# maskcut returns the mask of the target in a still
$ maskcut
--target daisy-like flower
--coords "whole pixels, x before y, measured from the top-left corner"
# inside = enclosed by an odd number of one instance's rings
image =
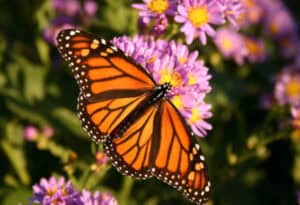
[[[138,10],[139,10],[139,15],[144,23],[147,24],[149,24],[151,20],[157,18],[161,18],[162,16],[166,17],[166,15],[170,15],[168,16],[174,15],[174,14],[176,10],[176,1],[174,0],[143,0],[144,3],[138,3],[132,4],[132,7]]]
[[[99,151],[95,154],[97,155],[95,156],[97,164],[98,164],[102,165],[107,163],[109,160],[105,153],[101,151]]]
[[[280,105],[288,104],[293,105],[298,105],[300,101],[300,73],[299,69],[293,69],[293,67],[286,67],[276,78],[274,95],[277,101]]]
[[[49,126],[45,126],[42,131],[42,133],[45,137],[50,138],[54,135],[55,131],[54,131],[53,127],[52,127],[48,125]]]
[[[177,8],[177,13],[175,16],[175,21],[184,25],[180,29],[185,35],[187,44],[191,44],[194,39],[198,36],[204,46],[207,42],[206,34],[209,36],[215,36],[215,31],[211,25],[211,24],[218,25],[225,23],[223,12],[219,2],[212,0],[183,0],[182,4],[179,4]]]
[[[299,104],[291,107],[292,122],[292,126],[296,129],[300,129],[300,101]]]
[[[290,33],[278,39],[279,46],[281,47],[280,51],[282,56],[286,58],[291,58],[296,57],[298,51],[300,47],[300,41],[299,36],[296,31],[294,33]]]
[[[88,192],[90,191],[84,190],[81,192],[81,196],[80,198],[83,205],[118,205],[117,200],[113,198],[111,194],[106,192],[105,193],[101,193],[97,192],[97,191],[93,193]]]
[[[243,5],[241,1],[242,0],[217,0],[221,3],[220,4],[225,16],[228,20],[234,27],[235,28],[239,28],[238,21],[241,17],[242,13],[243,15],[244,9]]]
[[[208,73],[208,69],[201,60],[197,60],[198,54],[197,52],[189,53],[188,48],[184,45],[173,42],[171,42],[160,40],[155,41],[154,39],[141,36],[136,36],[131,40],[125,37],[117,38],[113,39],[113,43],[145,68],[147,72],[151,74],[155,82],[158,84],[170,83],[171,88],[167,95],[168,97],[179,111],[190,124],[194,132],[199,136],[206,136],[206,130],[210,130],[212,126],[204,120],[211,117],[212,115],[210,111],[211,106],[203,101],[207,93],[210,92],[211,88],[209,84],[210,75]]]
[[[266,58],[266,50],[265,45],[263,41],[263,40],[250,37],[248,37],[244,36],[244,40],[248,51],[247,59],[252,63],[263,62]]]
[[[244,9],[244,11],[240,17],[239,21],[238,19],[238,24],[242,27],[246,27],[250,25],[259,23],[262,19],[264,14],[263,8],[260,6],[258,2],[262,1],[260,0],[242,0],[242,4]]]
[[[54,9],[58,14],[63,15],[74,17],[76,15],[80,13],[80,2],[77,0],[52,0],[52,5]]]
[[[297,33],[297,28],[296,23],[294,19],[291,15],[289,11],[283,6],[279,8],[276,6],[275,8],[271,9],[267,9],[266,17],[264,23],[266,32],[272,37],[276,39],[280,38],[287,35],[291,33]],[[273,14],[276,13],[276,15]]]
[[[64,16],[58,16],[58,17],[54,19],[48,27],[44,29],[43,34],[44,39],[49,43],[55,45],[57,44],[56,39],[56,37],[60,30],[64,29],[68,29],[76,27],[74,24],[74,22],[73,18]]]
[[[76,191],[73,187],[70,181],[66,182],[65,183],[65,178],[61,177],[57,179],[53,177],[49,177],[51,178],[48,180],[44,178],[41,179],[39,184],[35,184],[33,187],[33,196],[31,200],[34,204],[49,205],[54,205],[52,204],[61,205],[81,205],[80,196],[79,192]]]
[[[83,3],[83,9],[86,14],[90,17],[92,17],[96,15],[98,8],[98,4],[93,0],[85,0]]]
[[[23,136],[25,140],[30,141],[35,141],[37,138],[39,133],[37,128],[33,126],[27,126],[23,131]]]
[[[244,40],[243,36],[236,31],[235,29],[227,28],[222,28],[218,30],[217,29],[217,33],[214,39],[214,42],[219,50],[226,59],[234,59],[234,61],[240,65],[244,63],[245,59],[248,55],[248,49]]]

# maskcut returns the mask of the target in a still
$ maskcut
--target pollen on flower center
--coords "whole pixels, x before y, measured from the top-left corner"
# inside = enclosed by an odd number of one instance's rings
[[[168,0],[151,0],[153,1],[149,2],[147,6],[148,6],[149,10],[150,10],[156,13],[160,14],[165,12],[168,8],[169,4],[168,5]]]
[[[188,77],[188,83],[189,85],[193,85],[197,83],[197,79],[193,74],[189,74]]]
[[[53,189],[47,189],[46,191],[46,195],[51,196],[53,196],[57,191],[57,189],[55,188],[51,188]]]
[[[174,96],[171,100],[173,104],[174,104],[176,108],[181,109],[183,108],[183,102],[180,96],[176,95],[177,96]]]
[[[192,111],[189,121],[191,124],[198,122],[200,118],[201,119],[202,118],[201,114],[198,109],[192,109]]]
[[[230,39],[226,38],[222,41],[222,45],[225,50],[231,50],[232,48],[232,41]]]
[[[300,96],[300,84],[296,79],[292,79],[287,85],[286,88],[286,92],[289,97],[295,97]]]
[[[170,72],[166,67],[165,69],[163,69],[159,72],[161,76],[160,81],[159,83],[161,84],[166,83],[170,83],[172,87],[177,87],[181,85],[182,85],[182,81],[179,73],[175,71]]]
[[[269,25],[269,29],[272,34],[275,35],[277,34],[279,30],[278,25],[274,22],[273,22]]]
[[[204,5],[203,7],[197,7],[189,9],[188,13],[188,17],[192,23],[195,27],[199,27],[209,22],[210,17],[207,9]]]

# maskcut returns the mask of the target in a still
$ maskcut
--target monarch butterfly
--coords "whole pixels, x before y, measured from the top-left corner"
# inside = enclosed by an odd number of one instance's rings
[[[58,49],[63,58],[69,63],[80,90],[78,101],[78,114],[83,127],[96,143],[102,143],[104,150],[117,170],[122,174],[142,179],[154,177],[172,186],[182,193],[189,200],[200,205],[207,202],[211,184],[208,177],[205,159],[199,145],[195,143],[195,138],[189,127],[179,112],[166,95],[172,86],[168,83],[157,85],[149,74],[140,66],[116,47],[102,38],[86,32],[74,29],[60,31],[57,37]]]

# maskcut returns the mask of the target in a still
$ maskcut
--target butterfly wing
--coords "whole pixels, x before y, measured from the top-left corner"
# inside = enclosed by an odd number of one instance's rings
[[[159,179],[172,186],[184,194],[184,196],[191,201],[197,204],[201,204],[207,201],[208,194],[210,190],[210,183],[208,177],[206,164],[204,155],[203,155],[199,145],[195,143],[195,140],[193,135],[180,114],[170,101],[165,100],[162,104],[161,109],[161,116],[159,130],[159,146],[156,148],[155,153],[154,165],[155,169],[154,175]]]
[[[145,113],[133,123],[123,135],[117,138],[111,137],[104,143],[104,149],[107,154],[118,171],[123,174],[143,179],[155,176],[157,178],[174,187],[183,193],[186,198],[198,204],[204,203],[207,199],[208,193],[210,189],[210,183],[208,179],[207,170],[205,160],[199,145],[195,143],[194,137],[191,133],[184,120],[174,106],[168,100],[164,100],[149,107]]]
[[[68,62],[72,70],[74,76],[80,89],[80,94],[78,98],[78,107],[79,115],[83,127],[87,130],[89,134],[97,143],[103,141],[111,131],[145,100],[148,95],[153,91],[155,84],[151,77],[140,66],[136,64],[113,45],[101,38],[86,32],[72,29],[62,31],[57,35],[58,49],[63,58]]]
[[[159,110],[159,104],[155,104],[146,110],[142,116],[141,116],[133,123],[130,126],[124,133],[121,137],[115,138],[112,135],[104,144],[104,149],[105,153],[109,156],[113,164],[120,173],[131,176],[138,178],[144,179],[148,178],[152,176],[151,170],[152,164],[152,151],[156,133],[156,129],[158,125],[160,115]]]

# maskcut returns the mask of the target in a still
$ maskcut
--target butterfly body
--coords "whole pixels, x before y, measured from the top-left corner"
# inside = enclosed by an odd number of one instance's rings
[[[160,85],[155,87],[155,88],[151,95],[146,99],[145,99],[143,103],[141,103],[140,107],[139,107],[129,115],[112,131],[111,135],[115,137],[117,137],[122,136],[122,135],[130,126],[135,120],[140,118],[148,108],[156,103],[157,103],[165,98],[168,91],[169,89],[170,91],[171,85],[168,83],[167,83]]]
[[[71,29],[60,32],[57,38],[59,52],[69,64],[80,89],[78,100],[78,114],[83,127],[96,143],[102,143],[105,151],[112,163],[120,173],[137,178],[144,179],[154,177],[176,188],[189,200],[200,205],[207,201],[210,188],[205,160],[204,156],[191,130],[177,109],[167,97],[171,85],[167,83],[160,85],[156,84],[148,72],[117,48],[105,40],[92,34],[83,31]]]

